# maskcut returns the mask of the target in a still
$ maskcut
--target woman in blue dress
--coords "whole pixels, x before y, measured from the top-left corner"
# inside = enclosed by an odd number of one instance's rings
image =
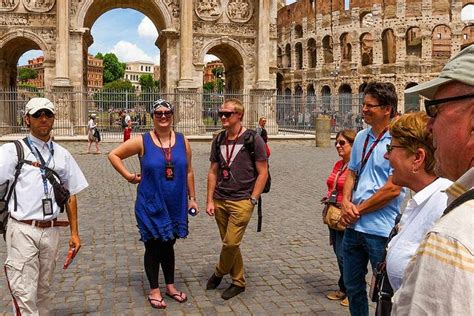
[[[141,238],[145,245],[144,266],[150,286],[148,301],[153,308],[164,309],[166,304],[159,288],[158,279],[160,264],[162,269],[166,285],[166,295],[180,303],[187,301],[187,295],[174,287],[174,270],[175,264],[174,245],[177,238],[185,238],[188,234],[188,225],[187,212],[188,208],[194,208],[199,212],[195,194],[194,177],[191,161],[192,156],[189,142],[181,133],[177,133],[172,130],[173,115],[173,107],[169,102],[160,99],[154,102],[152,115],[154,126],[153,131],[144,134],[133,138],[111,151],[108,157],[112,165],[125,179],[134,184],[138,184],[135,206],[135,214]],[[123,159],[139,154],[141,170],[140,174],[130,172],[124,164]]]

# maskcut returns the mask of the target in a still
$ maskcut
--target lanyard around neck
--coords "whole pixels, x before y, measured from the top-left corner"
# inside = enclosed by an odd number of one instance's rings
[[[160,138],[156,130],[154,130],[155,136],[156,136],[161,147],[160,147],[163,153],[165,160],[167,164],[171,163],[171,145],[172,137],[172,133],[170,130],[169,139],[169,146],[168,148],[164,148]]]
[[[359,175],[360,175],[367,162],[371,155],[374,149],[377,145],[383,136],[388,130],[388,127],[385,127],[383,131],[379,134],[377,138],[372,144],[369,150],[366,155],[366,151],[368,144],[368,142],[370,137],[370,133],[367,134],[364,145],[362,155],[362,160],[361,165],[359,171]]]
[[[53,144],[51,141],[48,147],[50,154],[50,155],[47,162],[46,163],[44,159],[40,152],[29,137],[27,137],[27,141],[26,143],[31,151],[35,158],[41,162],[41,165],[39,166],[43,182],[43,186],[45,195],[47,197],[49,193],[47,182],[46,173],[45,167],[47,167],[51,161],[53,157],[54,153],[54,149]]]
[[[236,144],[238,140],[240,134],[242,130],[242,126],[241,126],[237,134],[237,136],[232,146],[230,153],[229,152],[229,136],[227,132],[226,135],[226,144],[225,142],[226,148],[226,162],[228,167],[230,164],[231,159],[233,155]]]

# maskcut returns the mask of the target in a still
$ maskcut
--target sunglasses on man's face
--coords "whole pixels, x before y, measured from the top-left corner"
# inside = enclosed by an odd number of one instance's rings
[[[468,95],[464,95],[446,98],[441,99],[429,100],[425,100],[424,102],[427,115],[433,118],[435,118],[439,112],[439,108],[441,104],[470,98],[474,98],[474,94],[466,94]]]
[[[173,114],[173,112],[171,111],[154,111],[154,116],[158,117],[159,118],[163,117],[164,116],[166,118],[170,118]]]
[[[55,115],[54,114],[52,111],[48,110],[41,110],[34,113],[35,114],[30,114],[30,116],[36,119],[39,118],[44,114],[47,118],[51,118]]]
[[[234,111],[228,112],[220,111],[219,110],[218,115],[221,119],[223,117],[227,119],[231,117],[234,114],[238,112],[232,112]]]

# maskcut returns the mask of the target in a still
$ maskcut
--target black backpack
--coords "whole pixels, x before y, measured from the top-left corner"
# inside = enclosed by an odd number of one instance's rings
[[[255,130],[248,129],[246,132],[246,135],[244,139],[244,146],[248,152],[255,166],[255,137],[257,133]],[[220,147],[225,136],[226,131],[224,130],[217,135],[215,143],[217,155],[219,160],[220,165],[222,161],[222,157]],[[262,200],[260,196],[258,203],[258,217],[257,232],[261,232],[262,220]],[[271,186],[271,177],[268,169],[268,177],[263,190],[262,193],[269,193]]]
[[[22,167],[24,163],[24,153],[22,144],[17,140],[14,141],[18,159],[18,162],[15,168],[15,172],[14,179],[10,186],[9,180],[0,185],[0,233],[3,234],[4,240],[5,238],[6,232],[9,215],[8,208],[8,204],[10,199],[13,193],[15,204],[15,210],[16,212],[17,204],[16,192],[14,189],[21,171]]]

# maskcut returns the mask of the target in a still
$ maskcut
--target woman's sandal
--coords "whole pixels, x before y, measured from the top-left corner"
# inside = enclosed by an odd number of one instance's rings
[[[164,303],[164,299],[162,297],[161,301],[160,299],[155,299],[148,296],[148,300],[151,306],[156,309],[165,309],[167,307]],[[152,303],[154,302],[158,302],[160,304]]]
[[[165,293],[167,296],[171,298],[180,303],[185,303],[187,301],[187,297],[183,297],[183,293],[184,292],[180,291],[174,294]]]

